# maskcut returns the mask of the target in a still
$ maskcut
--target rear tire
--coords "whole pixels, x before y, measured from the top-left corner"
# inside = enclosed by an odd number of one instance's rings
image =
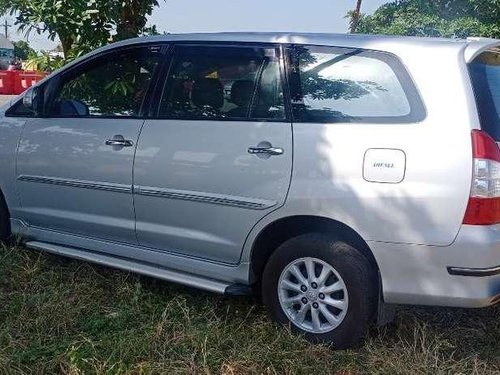
[[[290,327],[294,333],[303,334],[308,341],[315,343],[332,343],[335,349],[347,349],[362,340],[374,318],[377,298],[377,281],[376,272],[362,253],[350,245],[327,234],[303,234],[285,242],[272,254],[264,270],[262,281],[262,293],[263,301],[275,321]]]

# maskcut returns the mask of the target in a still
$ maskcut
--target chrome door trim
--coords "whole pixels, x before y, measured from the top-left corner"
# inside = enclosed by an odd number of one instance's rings
[[[133,146],[133,142],[131,140],[119,139],[110,139],[105,141],[105,144],[109,146],[128,147],[129,147]]]
[[[450,275],[459,276],[480,277],[484,277],[500,275],[500,264],[499,266],[487,268],[479,268],[457,267],[450,267],[452,266],[447,267],[447,270]]]
[[[274,201],[237,196],[217,194],[193,191],[172,189],[135,186],[134,189],[134,193],[139,195],[164,198],[173,199],[192,201],[196,202],[229,206],[248,209],[259,210],[264,210],[274,206],[278,203]]]
[[[132,187],[129,185],[111,183],[90,181],[84,180],[70,179],[66,179],[54,177],[48,177],[28,175],[21,175],[17,177],[18,182],[19,181],[48,184],[53,185],[98,190],[125,193],[132,194]]]
[[[273,156],[282,155],[284,152],[283,148],[271,147],[261,147],[255,146],[257,147],[249,147],[248,149],[248,153],[251,154],[263,154]]]
[[[134,193],[139,195],[182,200],[213,204],[223,205],[256,210],[264,210],[274,206],[278,203],[273,201],[244,197],[191,191],[160,188],[144,187],[136,186],[133,190]],[[16,179],[19,181],[48,184],[61,186],[126,193],[132,193],[132,187],[128,185],[83,180],[69,179],[28,175],[21,175]]]

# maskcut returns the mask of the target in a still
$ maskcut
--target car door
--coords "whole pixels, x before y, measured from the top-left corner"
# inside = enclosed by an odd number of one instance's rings
[[[132,171],[133,159],[139,133],[144,121],[143,114],[147,91],[160,59],[159,48],[145,46],[122,49],[92,58],[52,78],[46,85],[45,92],[47,103],[44,116],[28,119],[18,147],[17,164],[17,180],[21,203],[21,218],[29,226],[136,244],[132,188]]]
[[[170,67],[158,107],[158,119],[147,119],[140,136],[134,167],[134,190],[138,241],[143,246],[226,263],[238,263],[246,236],[254,225],[267,214],[284,204],[290,181],[292,165],[292,137],[291,122],[287,120],[284,102],[281,58],[276,46],[176,45],[172,53]]]

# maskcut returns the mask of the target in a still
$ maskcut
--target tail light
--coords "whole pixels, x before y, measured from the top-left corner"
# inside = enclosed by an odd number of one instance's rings
[[[472,130],[472,137],[473,159],[473,178],[471,191],[463,223],[471,225],[490,225],[500,223],[500,149],[494,140],[485,132],[478,130]]]

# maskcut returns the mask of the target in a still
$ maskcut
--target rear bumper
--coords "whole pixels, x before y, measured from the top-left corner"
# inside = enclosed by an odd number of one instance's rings
[[[500,302],[500,225],[490,226],[473,226],[463,225],[452,245],[445,247],[403,244],[393,244],[373,242],[369,242],[380,269],[384,299],[386,303],[465,307],[485,307]]]

